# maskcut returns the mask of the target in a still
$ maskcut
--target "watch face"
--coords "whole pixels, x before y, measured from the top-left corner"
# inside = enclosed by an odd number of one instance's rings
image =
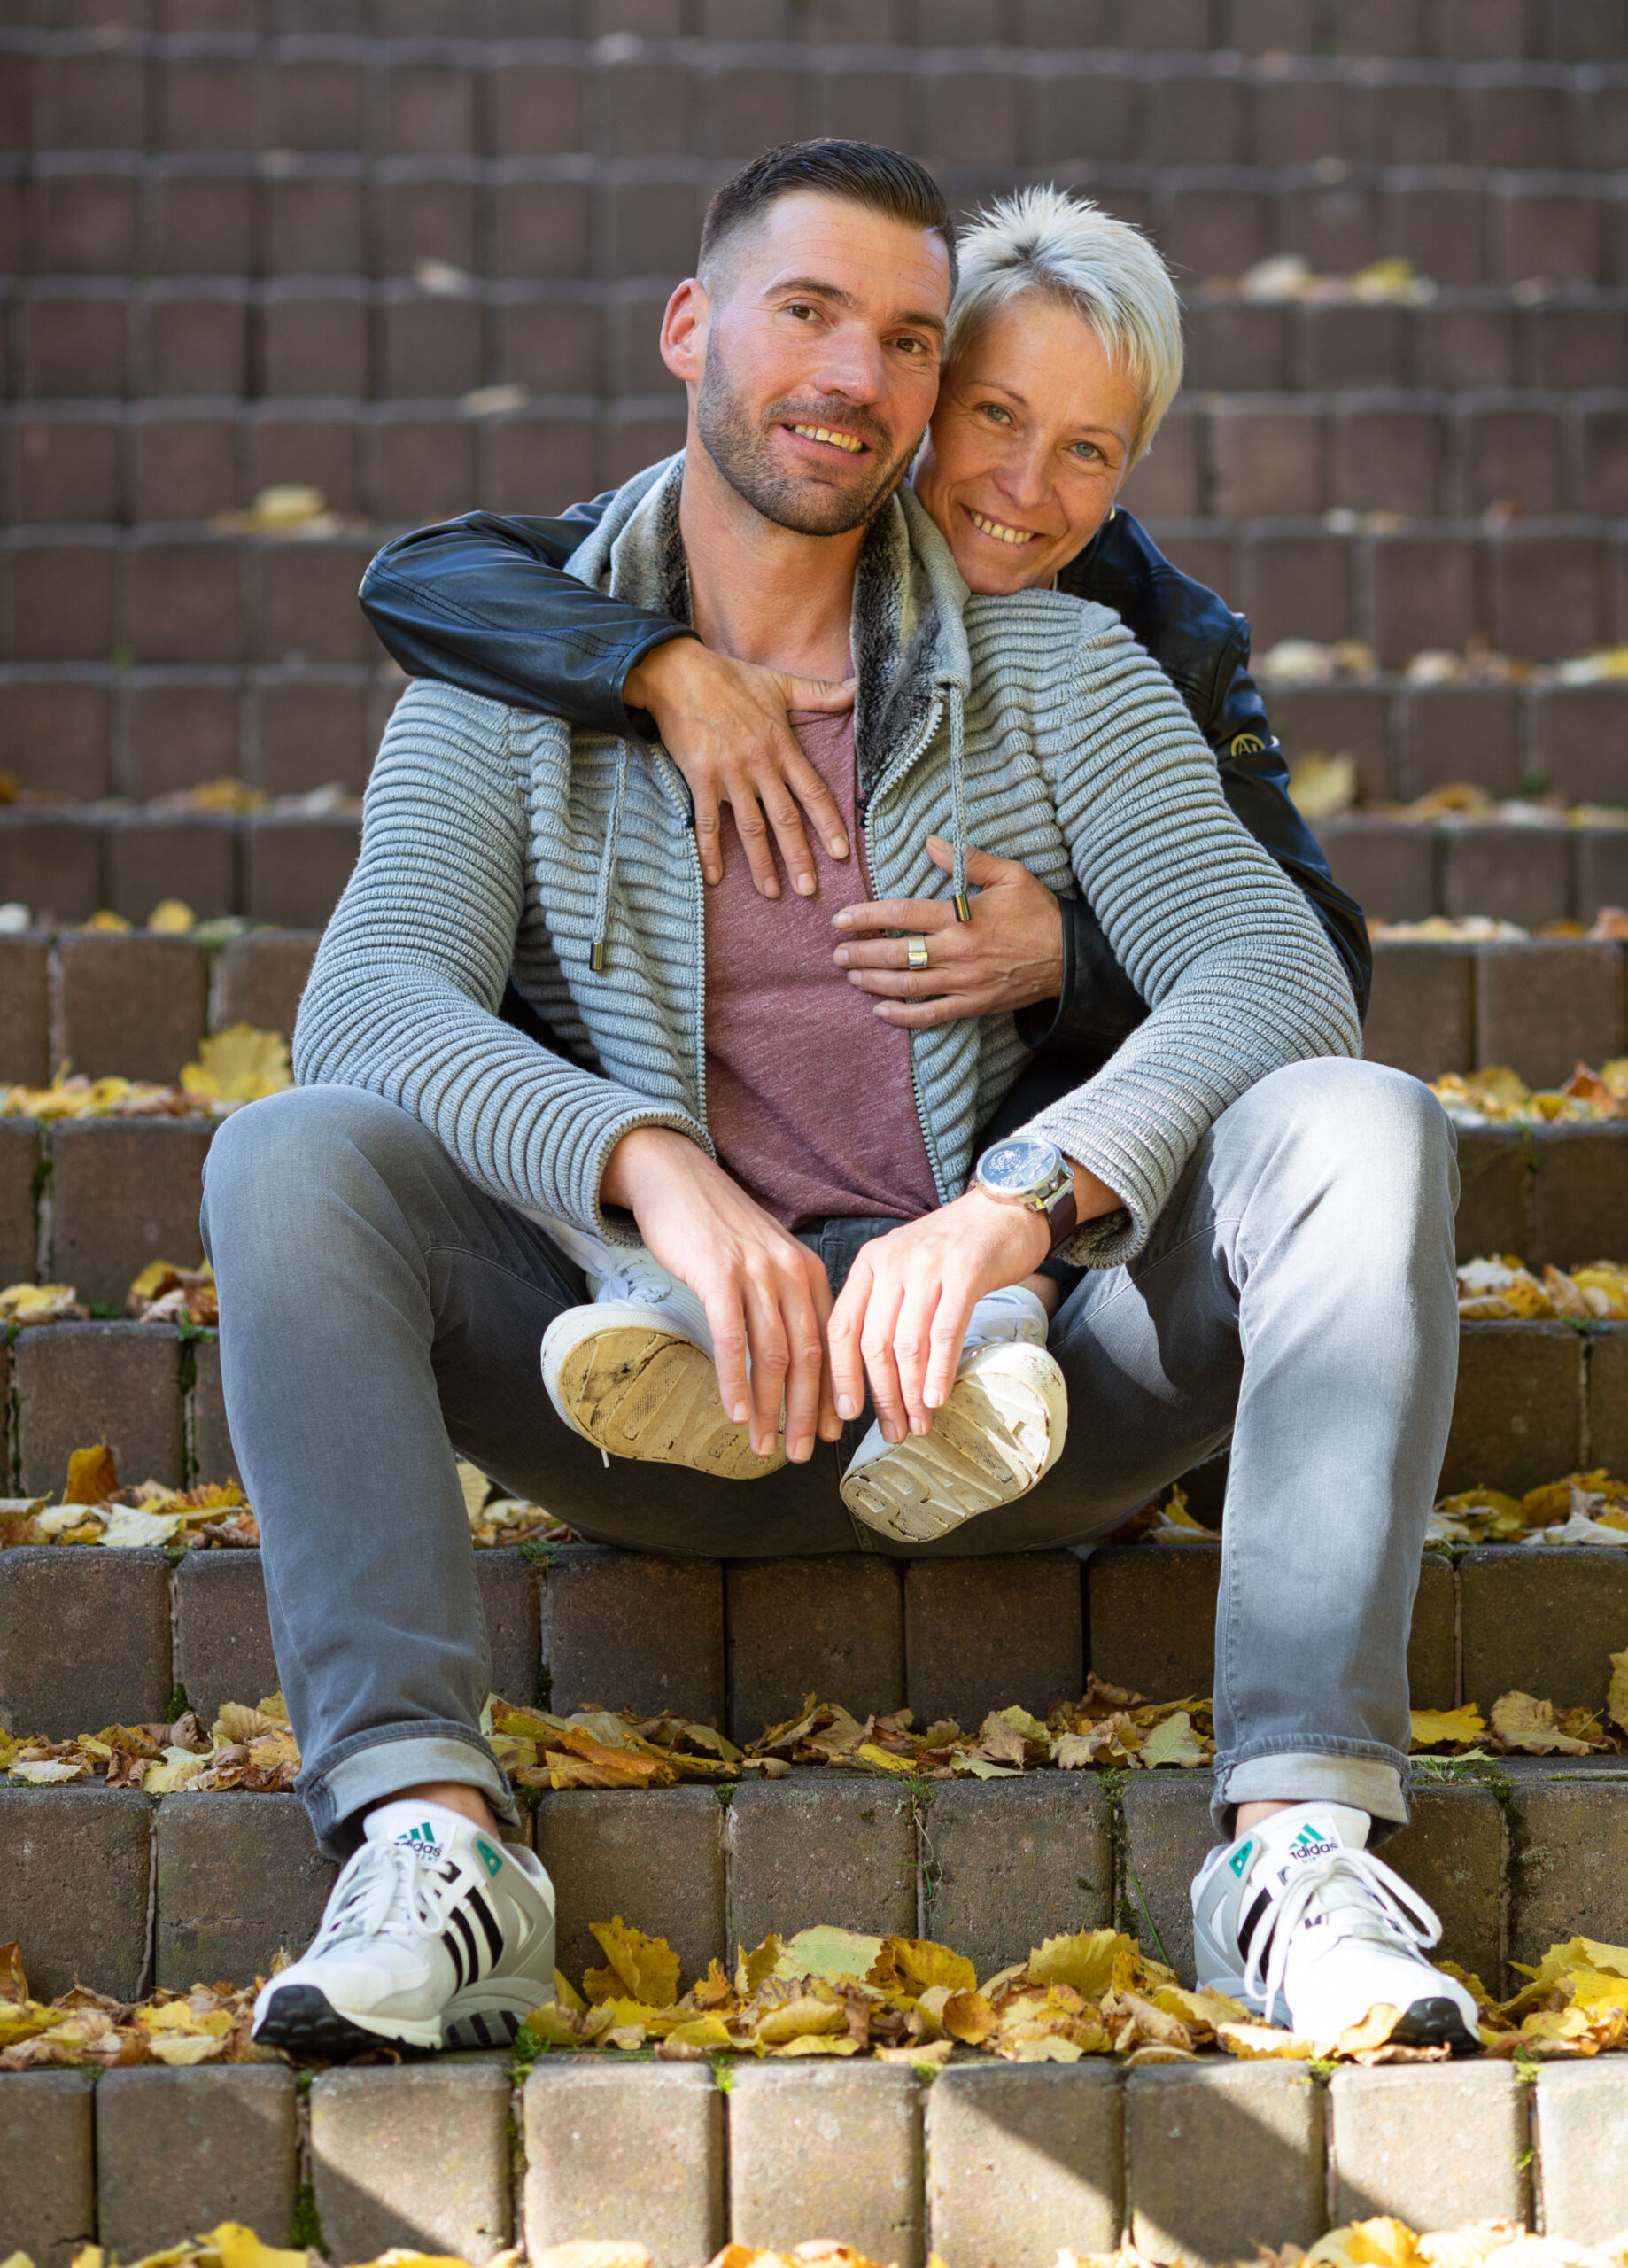
[[[1019,1139],[1003,1143],[986,1152],[979,1161],[978,1179],[997,1194],[1019,1196],[1043,1189],[1057,1173],[1060,1155],[1052,1143],[1036,1139]]]

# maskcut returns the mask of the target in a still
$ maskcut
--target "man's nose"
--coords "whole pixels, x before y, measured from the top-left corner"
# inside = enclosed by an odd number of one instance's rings
[[[823,392],[860,403],[873,403],[885,397],[886,372],[881,344],[857,326],[843,326],[828,336],[824,353],[811,377],[813,384]]]

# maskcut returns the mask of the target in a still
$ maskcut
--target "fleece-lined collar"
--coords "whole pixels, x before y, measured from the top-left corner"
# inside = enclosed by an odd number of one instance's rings
[[[935,700],[948,702],[953,687],[957,709],[970,689],[970,659],[962,616],[969,595],[945,541],[909,489],[900,490],[883,509],[867,532],[856,574],[850,649],[857,678],[856,734],[862,790],[868,798],[882,784],[892,763],[917,742]],[[637,475],[619,490],[601,520],[570,561],[569,572],[633,604],[686,621],[690,619],[687,574],[678,523],[684,456],[682,453]]]

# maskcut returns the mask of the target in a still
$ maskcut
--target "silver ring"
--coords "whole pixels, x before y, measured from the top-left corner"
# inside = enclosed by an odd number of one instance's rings
[[[910,971],[925,971],[929,966],[928,946],[926,936],[916,933],[909,937],[907,947],[907,964]]]

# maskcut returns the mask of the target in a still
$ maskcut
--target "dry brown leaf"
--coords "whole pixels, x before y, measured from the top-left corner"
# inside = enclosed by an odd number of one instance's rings
[[[1507,1750],[1539,1755],[1553,1753],[1589,1754],[1600,1744],[1569,1735],[1557,1721],[1554,1703],[1514,1690],[1500,1697],[1492,1705],[1491,1715],[1492,1729]]]

